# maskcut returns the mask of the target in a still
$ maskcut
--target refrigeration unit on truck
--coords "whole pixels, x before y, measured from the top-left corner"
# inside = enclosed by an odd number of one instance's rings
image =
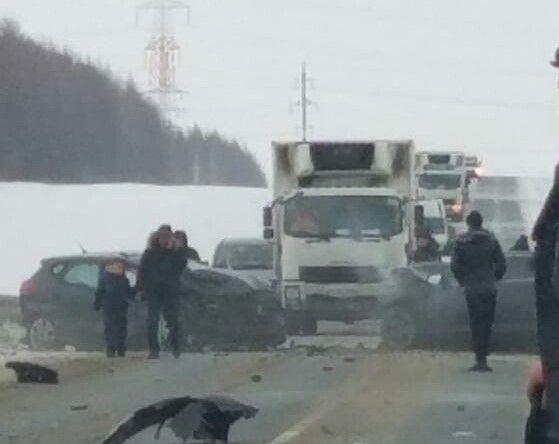
[[[463,152],[453,151],[445,152],[441,151],[435,152],[421,152],[417,154],[416,160],[417,191],[419,199],[442,199],[445,206],[447,217],[454,222],[461,222],[464,218],[465,210],[468,202],[467,172],[465,166],[465,157]]]
[[[264,212],[264,237],[273,240],[276,288],[287,313],[290,330],[313,334],[318,319],[339,320],[349,322],[374,316],[377,309],[394,296],[395,286],[391,276],[391,269],[408,265],[408,250],[415,248],[413,235],[415,220],[418,216],[413,201],[416,197],[414,175],[414,146],[412,141],[381,140],[366,142],[309,142],[273,143],[274,201]]]

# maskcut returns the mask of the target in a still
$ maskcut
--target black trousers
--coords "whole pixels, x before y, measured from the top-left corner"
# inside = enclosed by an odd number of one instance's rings
[[[180,351],[179,332],[179,298],[176,292],[169,288],[161,288],[148,295],[147,305],[148,305],[147,327],[148,339],[148,345],[151,352],[160,352],[159,335],[159,322],[162,313],[169,330],[169,345],[173,351]]]
[[[107,349],[114,350],[126,350],[127,328],[127,307],[107,307],[103,309],[104,331]]]
[[[490,350],[491,331],[495,316],[496,298],[496,291],[492,290],[474,290],[466,289],[466,298],[468,309],[472,341],[472,349],[476,356],[476,362],[485,362]]]

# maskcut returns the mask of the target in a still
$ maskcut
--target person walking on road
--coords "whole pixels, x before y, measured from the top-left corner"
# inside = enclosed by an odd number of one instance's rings
[[[559,444],[559,438],[559,234],[559,164],[555,169],[555,175],[553,185],[548,195],[532,231],[532,237],[536,244],[534,261],[535,267],[535,280],[537,333],[539,350],[543,369],[543,384],[545,392],[545,413],[547,418],[544,434],[544,444]]]
[[[501,246],[493,234],[483,228],[483,217],[478,211],[471,211],[466,220],[468,231],[457,238],[454,248],[451,261],[451,270],[459,284],[464,288],[468,310],[472,339],[472,347],[475,354],[476,363],[470,370],[474,371],[487,372],[492,370],[487,363],[487,357],[489,353],[491,330],[494,319],[497,291],[497,282],[502,279],[506,271],[506,261]]]
[[[186,251],[183,245],[177,244],[171,230],[163,229],[152,235],[150,244],[147,250],[143,253],[138,271],[137,286],[138,291],[143,292],[148,308],[147,322],[148,344],[150,352],[148,358],[159,359],[160,347],[158,336],[160,317],[162,313],[169,329],[169,343],[173,354],[177,359],[180,355],[179,294],[180,280],[187,263]]]
[[[134,292],[125,274],[125,263],[120,259],[115,259],[107,264],[104,271],[100,275],[98,286],[95,293],[94,310],[103,310],[104,331],[106,343],[106,351],[107,357],[112,358],[116,355],[124,358],[126,351],[127,327],[127,319],[128,301],[134,297]]]

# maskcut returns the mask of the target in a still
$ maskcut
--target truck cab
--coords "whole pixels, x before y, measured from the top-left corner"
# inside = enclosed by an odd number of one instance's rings
[[[468,184],[467,172],[464,162],[464,153],[456,151],[448,152],[420,152],[416,157],[416,168],[418,197],[425,200],[434,199],[443,199],[447,217],[454,222],[459,222],[463,221],[466,207],[468,203]]]
[[[414,210],[411,200],[415,198],[413,175],[413,144],[409,141],[374,141],[370,142],[299,142],[274,144],[274,200],[265,219],[265,237],[272,239],[274,246],[274,266],[277,290],[283,305],[292,321],[292,332],[315,333],[318,319],[349,321],[373,317],[377,307],[393,297],[396,288],[391,278],[391,269],[408,264],[408,251],[413,248]]]

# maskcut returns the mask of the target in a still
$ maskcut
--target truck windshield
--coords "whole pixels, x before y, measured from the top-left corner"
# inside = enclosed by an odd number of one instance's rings
[[[296,237],[388,237],[401,233],[403,229],[401,203],[399,199],[391,197],[373,196],[306,196],[293,199],[286,203],[285,222],[285,230],[286,234]]]
[[[441,175],[437,174],[423,174],[419,176],[419,187],[425,189],[436,189],[453,190],[461,187],[461,175],[457,174],[445,174]]]

